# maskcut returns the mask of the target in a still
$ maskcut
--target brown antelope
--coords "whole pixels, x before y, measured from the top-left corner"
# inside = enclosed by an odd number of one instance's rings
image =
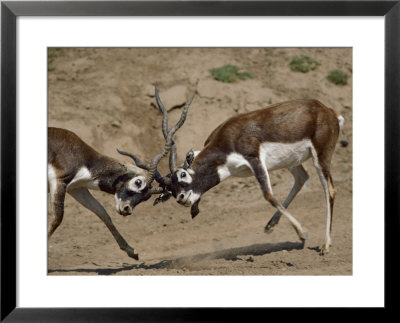
[[[286,209],[309,177],[302,164],[311,157],[320,179],[325,193],[327,213],[325,242],[321,250],[321,254],[327,253],[331,244],[332,215],[335,195],[335,191],[330,171],[330,164],[338,137],[340,128],[344,121],[343,117],[316,100],[294,100],[273,105],[267,108],[235,116],[227,120],[214,130],[206,141],[202,150],[196,154],[190,153],[183,167],[176,167],[176,164],[170,164],[171,173],[170,178],[164,177],[168,189],[180,204],[191,208],[192,219],[200,212],[198,207],[201,197],[204,193],[224,180],[231,176],[244,177],[254,175],[260,185],[264,198],[273,205],[277,210],[265,228],[265,232],[271,232],[272,228],[277,224],[282,214],[288,219],[303,242],[307,237],[306,231],[296,219]],[[274,197],[268,172],[286,167],[293,175],[295,182],[286,200],[282,204]],[[166,127],[162,127],[165,136]]]
[[[180,119],[167,135],[164,148],[153,158],[150,165],[142,163],[135,156],[134,160],[137,166],[102,155],[85,143],[75,134],[67,130],[58,128],[48,128],[48,178],[50,197],[50,206],[53,218],[48,231],[48,239],[62,222],[64,211],[64,201],[66,193],[70,194],[74,199],[93,212],[101,219],[113,235],[119,246],[123,250],[132,258],[138,259],[138,256],[121,235],[112,222],[110,217],[104,208],[90,193],[89,189],[99,190],[114,195],[117,212],[124,216],[131,214],[134,207],[141,202],[149,199],[151,195],[163,192],[163,187],[151,187],[154,179],[163,185],[163,179],[157,170],[157,166],[161,159],[169,153],[173,142],[172,137],[185,121],[188,110],[194,96],[192,97],[183,109]],[[128,152],[117,151],[121,154],[131,156]]]

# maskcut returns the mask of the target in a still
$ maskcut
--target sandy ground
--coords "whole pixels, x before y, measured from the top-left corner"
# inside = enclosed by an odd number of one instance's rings
[[[230,178],[205,194],[200,205],[201,213],[192,221],[189,210],[179,205],[173,199],[153,207],[154,197],[136,207],[132,216],[124,217],[116,213],[113,196],[97,191],[92,192],[108,211],[116,227],[139,255],[139,261],[134,260],[121,251],[106,227],[95,215],[67,195],[63,222],[48,242],[48,271],[50,275],[352,275],[352,50],[345,48],[135,48],[65,48],[49,50],[48,97],[48,125],[72,130],[97,151],[121,160],[125,158],[116,152],[116,148],[129,151],[148,161],[162,148],[161,115],[155,106],[153,83],[159,85],[161,99],[170,110],[170,124],[176,121],[181,112],[182,104],[196,91],[196,96],[190,108],[187,120],[176,136],[179,163],[190,148],[200,149],[211,131],[230,116],[266,107],[272,103],[301,98],[315,98],[342,114],[346,121],[340,140],[349,141],[347,148],[337,144],[332,164],[332,174],[337,190],[334,212],[332,237],[333,247],[328,255],[320,256],[318,252],[324,240],[326,221],[325,203],[323,190],[311,161],[304,164],[311,177],[289,208],[292,213],[310,233],[304,249],[290,223],[284,217],[270,234],[264,234],[264,227],[275,211],[263,198],[255,178]],[[227,84],[212,79],[209,69],[231,63],[252,74],[254,78]],[[281,201],[285,198],[294,182],[288,170],[279,170],[270,174],[274,192]],[[321,63],[316,70],[306,73],[292,72],[288,66],[295,55],[308,55]],[[349,75],[349,84],[342,86],[331,84],[326,78],[328,71],[340,69]],[[164,175],[168,172],[167,160],[162,160],[159,169]]]

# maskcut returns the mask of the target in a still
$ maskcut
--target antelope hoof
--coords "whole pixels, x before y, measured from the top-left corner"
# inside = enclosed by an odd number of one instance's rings
[[[323,256],[329,253],[329,245],[326,245],[324,244],[321,249],[319,254],[322,256]]]
[[[304,242],[306,241],[308,237],[308,233],[305,231],[303,232],[299,232],[298,234],[301,241]]]
[[[267,232],[268,234],[273,232],[273,227],[277,224],[278,224],[280,217],[280,213],[278,212],[273,215],[273,216],[267,224],[264,230],[266,234]]]
[[[126,250],[127,253],[129,257],[130,257],[136,260],[139,260],[139,255],[134,253],[134,249],[132,248],[130,248]]]
[[[265,226],[264,231],[265,233],[269,234],[273,232],[273,226],[275,225],[272,225],[269,223]]]

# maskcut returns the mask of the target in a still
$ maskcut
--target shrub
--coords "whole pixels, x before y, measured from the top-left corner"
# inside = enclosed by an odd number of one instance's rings
[[[328,73],[327,79],[331,82],[337,85],[346,85],[348,76],[343,72],[339,70],[334,70]]]
[[[228,64],[218,68],[213,68],[209,70],[213,76],[214,79],[225,83],[232,83],[236,81],[238,79],[243,80],[247,78],[253,78],[252,74],[251,74],[247,72],[239,72],[240,68],[236,66]]]
[[[289,65],[291,70],[297,72],[307,73],[311,70],[314,70],[321,64],[315,60],[311,57],[302,55],[303,56],[297,56],[293,58]]]

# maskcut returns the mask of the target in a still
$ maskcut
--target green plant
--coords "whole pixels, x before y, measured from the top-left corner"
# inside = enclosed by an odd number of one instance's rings
[[[297,72],[307,73],[311,70],[315,70],[320,64],[319,62],[308,56],[301,55],[303,56],[297,56],[293,58],[289,65],[291,70]]]
[[[327,79],[331,82],[337,85],[346,85],[348,76],[342,71],[338,70],[334,70],[328,73]]]
[[[236,66],[228,64],[218,68],[213,68],[209,70],[215,80],[220,81],[226,83],[232,83],[236,81],[238,79],[243,80],[247,78],[253,78],[252,74],[247,72],[239,72],[240,68]]]

